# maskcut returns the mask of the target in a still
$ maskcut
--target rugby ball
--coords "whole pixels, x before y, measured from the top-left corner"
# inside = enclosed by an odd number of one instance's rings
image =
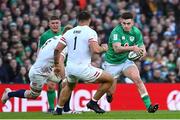
[[[140,54],[136,53],[138,52],[130,51],[128,55],[128,59],[133,61],[137,60],[141,57]]]
[[[61,77],[55,75],[54,72],[51,72],[48,78],[49,81],[54,81],[52,82],[59,83],[61,81]]]

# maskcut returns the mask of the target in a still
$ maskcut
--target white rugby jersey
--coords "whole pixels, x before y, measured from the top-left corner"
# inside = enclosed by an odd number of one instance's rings
[[[34,70],[32,71],[36,74],[44,75],[48,75],[52,70],[52,69],[54,62],[54,51],[59,41],[59,40],[62,36],[60,34],[59,36],[55,36],[52,38],[48,39],[40,49],[38,55],[34,64],[32,65],[31,70]],[[67,53],[67,48],[63,48],[65,49],[60,53],[65,57]]]
[[[89,46],[89,41],[93,41],[98,42],[97,35],[96,31],[95,31],[88,26],[78,26],[68,31],[61,37],[60,42],[68,46],[67,50],[68,48],[67,53],[68,51],[67,62],[67,66],[69,63],[78,64],[90,64],[91,62],[91,54]]]

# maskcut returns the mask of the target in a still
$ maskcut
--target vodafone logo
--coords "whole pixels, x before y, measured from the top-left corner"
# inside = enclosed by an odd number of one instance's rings
[[[178,90],[174,90],[170,92],[167,99],[167,105],[168,109],[173,111],[178,110],[180,110],[180,91]]]

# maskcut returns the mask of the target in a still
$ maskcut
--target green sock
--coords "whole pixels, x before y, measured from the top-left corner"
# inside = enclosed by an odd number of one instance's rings
[[[151,105],[151,101],[148,95],[147,95],[143,97],[142,98],[142,99],[146,107],[147,110],[150,105]]]
[[[52,91],[48,90],[47,93],[48,101],[50,109],[54,109],[54,102],[56,95],[55,94],[55,90]]]

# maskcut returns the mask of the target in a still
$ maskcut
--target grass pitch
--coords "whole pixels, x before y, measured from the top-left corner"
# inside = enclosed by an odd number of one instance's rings
[[[59,115],[55,116],[51,114],[40,112],[15,112],[7,113],[9,112],[0,113],[0,119],[180,119],[180,111],[158,111],[155,113],[148,113],[145,111],[114,111],[112,112],[108,112],[104,114],[97,114],[93,112],[85,112],[81,114],[69,114]]]

